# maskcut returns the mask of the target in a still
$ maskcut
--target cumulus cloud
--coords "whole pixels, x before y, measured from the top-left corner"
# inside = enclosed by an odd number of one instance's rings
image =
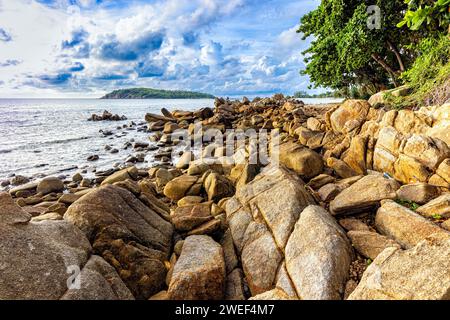
[[[12,41],[12,37],[5,29],[1,28],[0,29],[0,41],[7,42],[8,42]]]
[[[43,35],[52,34],[52,39],[39,57],[15,57],[12,50],[3,60],[10,63],[17,58],[24,61],[22,81],[12,73],[7,76],[0,75],[1,80],[15,79],[15,86],[26,85],[30,87],[92,92],[108,90],[120,86],[142,86],[205,91],[220,95],[273,93],[278,91],[291,92],[307,86],[307,81],[298,74],[302,64],[301,52],[306,45],[295,31],[302,12],[295,12],[302,8],[295,0],[266,1],[246,0],[136,0],[132,1],[72,0],[17,0],[16,5],[34,3],[29,9],[30,15],[36,15],[29,21],[43,21],[43,15],[49,19],[46,28],[36,26]],[[307,6],[312,9],[316,1],[306,0]],[[22,38],[26,33],[26,28],[17,31]],[[281,11],[273,11],[278,5]],[[30,47],[36,45],[28,41]]]

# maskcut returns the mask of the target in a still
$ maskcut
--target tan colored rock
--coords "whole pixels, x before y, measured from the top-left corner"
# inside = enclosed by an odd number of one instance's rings
[[[351,141],[349,149],[345,151],[341,158],[349,167],[359,174],[365,174],[367,170],[366,163],[367,139],[359,136],[355,136]]]
[[[414,247],[408,250],[403,250],[396,248],[388,248],[381,253],[366,270],[358,286],[349,297],[349,300],[448,300],[450,297],[450,258],[450,234],[443,234],[441,233],[432,235],[421,241]]]
[[[439,188],[435,186],[429,184],[423,183],[419,183],[415,184],[410,184],[402,186],[397,192],[397,197],[402,200],[407,200],[419,204],[424,204],[435,198],[439,196],[440,192]]]
[[[202,197],[198,196],[186,196],[178,201],[177,204],[178,207],[181,207],[189,205],[202,203],[204,200]]]
[[[101,184],[103,187],[103,185],[112,184],[116,182],[123,181],[130,179],[132,180],[137,179],[138,175],[138,171],[136,167],[131,167],[119,171],[106,178]]]
[[[443,228],[446,230],[450,231],[450,219],[448,219],[442,223],[441,226]]]
[[[315,190],[317,190],[326,185],[330,183],[334,183],[336,180],[336,178],[326,174],[320,174],[309,181],[308,186]]]
[[[425,166],[431,170],[436,170],[438,166],[443,161],[450,156],[450,151],[448,146],[442,141],[438,139],[433,139],[429,137],[422,135],[413,134],[407,139],[403,148],[402,152],[406,155],[417,160]]]
[[[263,301],[290,300],[294,300],[281,289],[277,288],[274,289],[255,296],[249,299],[249,300],[253,300],[255,301],[259,300]]]
[[[227,272],[227,274],[231,273],[238,265],[238,260],[234,246],[232,234],[230,229],[228,229],[223,236],[220,243],[222,246],[224,254],[224,258]]]
[[[213,219],[207,222],[206,222],[192,230],[188,232],[188,236],[195,235],[212,235],[217,232],[220,228],[222,224],[221,220],[219,219]]]
[[[61,196],[58,201],[59,202],[69,205],[70,205],[82,197],[80,195],[72,194],[65,194]]]
[[[40,181],[37,186],[37,192],[42,194],[45,195],[54,192],[58,192],[63,190],[64,189],[64,185],[62,181],[58,178],[54,177],[47,177]]]
[[[327,166],[333,169],[336,173],[336,174],[342,178],[347,178],[360,175],[356,171],[351,168],[348,164],[341,160],[331,157],[327,159]]]
[[[447,158],[441,163],[436,171],[436,175],[437,174],[441,177],[448,183],[450,183],[450,158]]]
[[[312,178],[323,172],[323,161],[320,155],[314,151],[308,148],[302,146],[293,142],[287,142],[279,146],[279,159],[280,163],[284,165],[288,168],[295,171],[296,173],[305,178]]]
[[[401,144],[403,140],[403,136],[394,128],[390,126],[388,126],[380,129],[380,130],[376,146],[377,148],[381,148],[389,152],[397,157],[399,155],[400,151]]]
[[[379,204],[381,200],[390,199],[396,199],[396,192],[400,186],[395,180],[385,178],[379,175],[369,175],[361,179],[340,193],[330,204],[330,210],[335,215],[347,215],[366,211],[375,207]]]
[[[439,139],[446,143],[449,147],[450,145],[450,102],[437,108],[433,113],[432,117],[434,118],[433,127],[427,130],[427,134],[428,136]]]
[[[194,160],[195,157],[193,153],[189,151],[186,152],[185,151],[178,161],[176,165],[176,168],[179,169],[187,169],[189,166],[190,162]]]
[[[365,120],[370,108],[370,104],[364,100],[347,100],[335,111],[331,114],[330,119],[331,125],[334,132],[340,133],[344,133],[346,130],[346,126],[348,126],[348,122],[355,121],[361,125]]]
[[[375,220],[376,228],[383,234],[399,243],[405,248],[411,248],[430,235],[434,233],[447,233],[445,230],[416,213],[400,205],[393,201],[385,201],[377,212]]]
[[[176,208],[171,216],[172,222],[175,228],[180,231],[189,231],[200,225],[213,219],[211,212],[211,203],[202,203],[200,204],[193,204],[181,207]]]
[[[431,218],[434,216],[439,216],[443,218],[450,218],[450,193],[446,193],[441,196],[432,200],[424,205],[418,208],[416,212],[426,217]]]
[[[302,212],[293,232],[286,247],[286,268],[294,285],[299,297],[308,300],[339,300],[343,298],[344,289],[353,255],[351,246],[344,232],[331,215],[324,208],[317,206],[309,206]]]
[[[230,300],[234,301],[245,300],[244,285],[243,272],[241,269],[237,268],[232,271],[232,272],[228,274],[226,282],[225,299],[226,300]]]
[[[181,199],[186,196],[191,188],[197,181],[199,177],[187,175],[183,175],[172,180],[167,183],[164,188],[164,195],[172,200],[177,201]]]
[[[165,220],[157,213],[138,199],[129,191],[116,186],[107,185],[92,191],[71,205],[64,216],[65,220],[70,222],[79,228],[91,242],[94,250],[113,266],[136,298],[146,299],[162,290],[166,274],[164,263],[170,251],[173,228],[171,224]]]
[[[434,186],[450,189],[450,184],[439,175],[438,174],[434,174],[429,178],[428,183]]]
[[[347,234],[350,239],[354,248],[362,255],[373,260],[384,250],[389,247],[393,247],[400,248],[400,245],[394,241],[386,237],[375,232],[365,231],[351,231]]]
[[[413,111],[404,109],[399,111],[395,119],[394,126],[397,131],[405,135],[413,133],[416,134],[424,134],[428,131],[430,127],[423,118]]]
[[[173,300],[220,300],[224,298],[225,284],[225,263],[221,246],[208,236],[191,236],[185,239],[182,252],[174,268],[168,291],[169,298]]]
[[[430,177],[430,173],[424,165],[417,160],[411,157],[407,156],[401,153],[399,157],[394,164],[394,178],[399,181],[406,184],[413,183],[423,182],[427,182],[429,177]]]
[[[344,188],[343,187],[339,185],[334,183],[330,183],[320,188],[317,192],[320,198],[323,202],[329,202],[333,200]]]
[[[339,223],[345,230],[350,231],[367,231],[367,232],[371,231],[371,228],[366,224],[360,220],[353,218],[346,218],[339,220]]]
[[[307,127],[312,131],[322,131],[322,130],[324,126],[321,121],[316,118],[312,117],[311,117],[307,119]]]
[[[382,148],[377,147],[374,149],[373,162],[373,169],[377,171],[382,172],[389,173],[392,177],[394,174],[394,165],[397,161],[397,157],[388,151]]]
[[[235,192],[235,189],[233,185],[230,180],[223,176],[214,172],[209,174],[204,181],[204,187],[208,195],[209,200],[217,202],[222,199],[228,197],[233,196]]]

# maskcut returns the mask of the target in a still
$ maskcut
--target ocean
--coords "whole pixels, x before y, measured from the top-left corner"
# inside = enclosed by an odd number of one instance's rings
[[[144,117],[147,112],[159,113],[163,107],[169,110],[196,110],[200,108],[214,106],[214,100],[111,100],[89,99],[0,99],[0,181],[4,180],[13,175],[21,175],[34,179],[52,175],[68,177],[78,171],[84,169],[89,171],[110,169],[115,163],[124,162],[133,152],[133,148],[123,149],[124,144],[128,141],[133,140],[137,142],[149,142],[150,133],[137,131],[135,126],[133,130],[118,128],[132,121],[141,126],[145,125]],[[125,115],[128,120],[115,122],[104,121],[100,122],[86,121],[93,113],[100,114],[106,109],[114,114]],[[329,99],[303,99],[306,104],[316,104],[334,102]],[[150,153],[140,166],[151,167],[152,157]],[[106,144],[120,151],[116,154],[112,154],[105,150]],[[92,155],[98,155],[100,159],[94,162],[88,162],[86,158]],[[113,136],[104,136],[99,130],[108,130],[113,132]]]

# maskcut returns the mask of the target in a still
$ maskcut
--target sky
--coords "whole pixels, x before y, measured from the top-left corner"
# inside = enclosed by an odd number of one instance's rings
[[[289,95],[301,90],[308,90],[309,82],[307,77],[299,74],[300,70],[305,68],[302,53],[309,45],[310,39],[303,41],[301,35],[296,33],[301,16],[317,7],[320,0],[0,0],[0,98],[30,98],[98,97],[117,88],[144,87],[201,91],[219,96],[266,95],[281,92]]]

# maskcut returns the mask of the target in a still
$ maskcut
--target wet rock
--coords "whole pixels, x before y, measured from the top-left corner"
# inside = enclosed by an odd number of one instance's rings
[[[10,184],[14,186],[16,186],[23,185],[30,182],[29,178],[20,175],[16,175],[10,179]]]
[[[344,232],[331,215],[324,209],[318,206],[309,206],[302,212],[293,232],[289,239],[286,248],[286,267],[298,295],[301,299],[314,300],[338,300],[342,299],[347,278],[353,255],[350,243]]]
[[[107,185],[92,191],[70,206],[63,218],[72,223],[85,233],[90,240],[95,253],[101,256],[114,267],[124,282],[136,298],[147,299],[161,290],[165,282],[166,270],[164,263],[170,252],[173,226],[152,209],[143,203],[130,192],[117,186]]]
[[[411,248],[427,237],[434,233],[447,233],[445,230],[416,213],[392,201],[385,201],[381,207],[377,212],[375,222],[377,229],[383,234],[393,239],[399,243],[405,248]]]
[[[450,234],[441,234],[432,235],[421,241],[414,247],[408,250],[403,250],[396,248],[389,248],[383,251],[373,262],[365,272],[358,286],[349,297],[349,300],[445,300],[449,299],[450,285],[450,244]]]
[[[396,192],[400,186],[395,180],[385,178],[379,175],[369,175],[361,179],[340,193],[330,204],[330,210],[334,215],[351,214],[362,212],[375,207],[379,205],[380,201],[386,199],[396,199]]]
[[[79,173],[76,173],[74,176],[73,174],[72,181],[78,183],[82,181],[83,180],[83,176]]]
[[[88,161],[92,162],[95,161],[99,160],[99,156],[97,155],[92,155],[88,157],[87,160]]]
[[[169,298],[173,300],[219,300],[224,298],[225,284],[225,266],[222,247],[208,236],[190,236],[185,240],[181,254],[174,268],[168,291]]]

